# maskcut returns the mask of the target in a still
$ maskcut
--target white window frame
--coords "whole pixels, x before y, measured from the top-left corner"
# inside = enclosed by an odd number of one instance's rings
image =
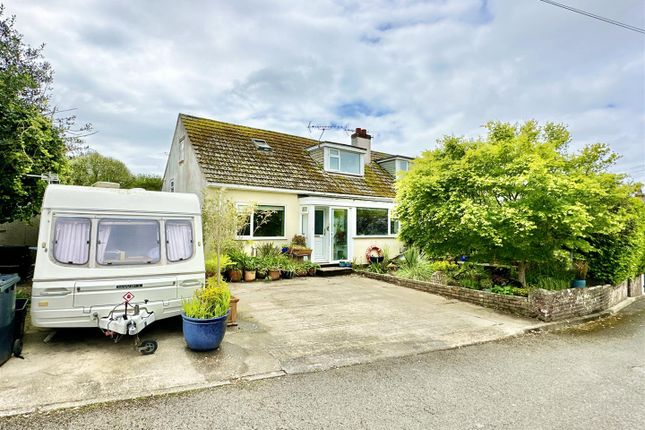
[[[138,266],[140,267],[166,265],[165,253],[163,252],[165,247],[165,228],[162,228],[161,219],[155,218],[132,216],[128,215],[122,216],[115,216],[98,217],[96,223],[96,240],[94,246],[94,263],[99,267],[111,268],[114,267],[127,267]],[[100,243],[98,239],[101,225],[103,221],[123,221],[146,222],[155,223],[157,227],[157,238],[159,253],[159,257],[156,262],[147,263],[145,262],[132,262],[116,264],[112,263],[102,263],[98,261],[98,250]]]
[[[241,209],[251,206],[255,206],[256,208],[262,206],[268,206],[279,207],[283,208],[284,212],[283,224],[283,228],[284,236],[255,236],[254,234],[255,226],[254,213],[250,213],[249,231],[249,235],[236,235],[236,240],[254,240],[258,241],[269,240],[285,240],[287,237],[287,233],[286,229],[287,225],[287,215],[288,213],[287,206],[283,204],[252,204],[241,202],[235,203],[239,213]]]
[[[356,217],[354,225],[355,231],[356,229],[355,236],[357,238],[368,238],[391,237],[395,238],[399,235],[392,232],[391,225],[391,221],[396,218],[393,217],[393,210],[390,208],[374,207],[370,207],[356,206]],[[387,209],[387,234],[367,235],[363,235],[358,233],[357,227],[358,219],[358,209]],[[399,230],[400,228],[400,221],[399,223]]]
[[[92,260],[92,248],[91,243],[94,232],[92,218],[88,217],[71,215],[71,216],[66,215],[54,215],[52,224],[51,237],[51,251],[50,256],[53,262],[57,264],[69,267],[89,267],[90,263]],[[56,225],[60,219],[78,219],[86,221],[89,221],[89,241],[87,244],[87,260],[83,263],[71,263],[58,260],[56,256]]]
[[[327,171],[346,175],[357,176],[364,176],[364,154],[360,152],[354,151],[348,151],[343,149],[326,147],[324,149],[324,166]],[[359,171],[358,173],[343,171],[342,168],[341,157],[341,152],[353,154],[357,154],[359,157]],[[338,160],[338,169],[331,168],[331,159],[333,158]]]
[[[396,164],[395,168],[397,172],[402,171],[407,171],[409,170],[410,164],[409,160],[403,159],[397,159],[395,160]],[[406,168],[401,167],[405,164],[406,166]]]
[[[165,250],[165,259],[168,264],[183,263],[188,261],[195,257],[195,237],[194,224],[192,219],[188,218],[170,218],[164,220],[163,224],[164,238],[163,243],[163,247]],[[191,254],[188,258],[175,260],[171,260],[168,255],[168,242],[167,225],[168,223],[177,222],[186,222],[189,224],[191,233]]]
[[[179,139],[179,152],[178,163],[182,164],[185,160],[185,136]]]

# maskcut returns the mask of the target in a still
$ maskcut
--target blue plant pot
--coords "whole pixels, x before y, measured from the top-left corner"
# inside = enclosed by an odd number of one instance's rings
[[[221,317],[210,319],[199,319],[187,317],[182,311],[183,329],[183,333],[187,345],[191,350],[198,351],[206,351],[213,350],[219,347],[223,339],[227,326],[226,322],[230,312],[230,308],[226,315]]]
[[[582,279],[574,279],[571,284],[572,288],[585,288],[586,286],[586,280]]]

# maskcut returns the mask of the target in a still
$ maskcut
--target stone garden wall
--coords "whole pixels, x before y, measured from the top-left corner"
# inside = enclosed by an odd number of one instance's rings
[[[588,315],[606,310],[626,299],[631,291],[643,293],[643,275],[616,286],[606,285],[584,288],[574,288],[557,291],[549,291],[540,289],[532,290],[527,297],[509,296],[432,282],[410,280],[387,274],[379,274],[363,271],[358,271],[362,276],[387,282],[401,286],[453,298],[525,317],[537,318],[543,321],[560,321]]]

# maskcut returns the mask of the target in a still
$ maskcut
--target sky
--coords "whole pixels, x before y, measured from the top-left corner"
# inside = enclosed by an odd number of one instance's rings
[[[358,1],[342,0],[298,1],[143,1],[1,0],[8,14],[16,14],[16,26],[30,45],[46,44],[44,55],[54,68],[53,103],[62,109],[72,109],[80,123],[91,122],[97,134],[87,137],[87,145],[103,154],[123,160],[134,173],[152,173],[162,175],[178,112],[318,139],[320,132],[308,130],[307,124],[366,128],[373,137],[374,150],[413,156],[436,146],[436,140],[448,134],[475,138],[485,134],[482,125],[491,120],[519,122],[531,119],[566,123],[573,137],[572,151],[590,143],[604,142],[622,156],[615,169],[645,183],[645,35],[533,0]],[[565,4],[645,29],[645,2],[641,0],[559,0]],[[323,140],[350,143],[347,131],[326,131]]]

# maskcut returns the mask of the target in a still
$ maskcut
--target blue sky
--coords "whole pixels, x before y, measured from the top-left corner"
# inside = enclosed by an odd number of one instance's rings
[[[605,142],[623,156],[616,168],[645,183],[645,36],[533,0],[367,1],[281,1],[270,5],[264,1],[217,2],[209,1],[53,1],[4,0],[8,14],[17,14],[17,26],[31,45],[46,43],[45,55],[55,69],[54,102],[61,108],[74,109],[80,121],[93,123],[97,133],[87,139],[90,146],[100,152],[124,160],[133,171],[162,174],[178,112],[316,138],[306,125],[335,123],[368,129],[378,150],[414,155],[434,146],[437,139],[446,134],[474,137],[483,134],[482,124],[490,120],[521,121],[530,119],[567,123],[573,136],[572,150],[592,142]],[[645,27],[645,3],[641,0],[560,0],[566,4],[640,27]],[[342,131],[326,133],[325,139],[346,142],[350,138]]]

